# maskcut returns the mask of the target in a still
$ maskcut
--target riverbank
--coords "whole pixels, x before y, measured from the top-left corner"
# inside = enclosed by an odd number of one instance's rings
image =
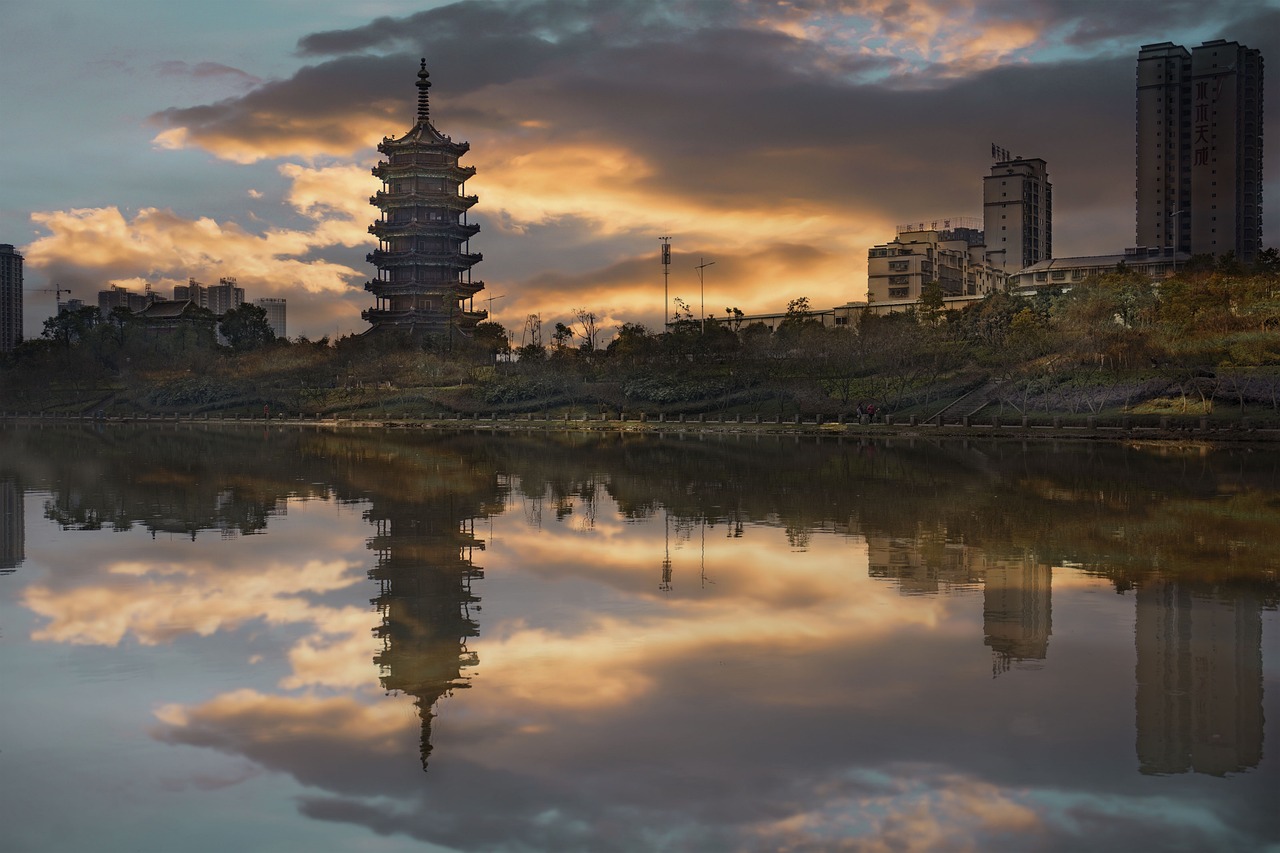
[[[1228,420],[1210,418],[1137,417],[1034,420],[1026,418],[1013,419],[935,418],[925,422],[912,418],[878,420],[813,417],[780,418],[628,414],[522,414],[518,415],[443,413],[412,416],[359,413],[333,416],[294,414],[278,414],[221,416],[206,414],[143,414],[135,416],[99,416],[33,412],[0,412],[0,423],[31,426],[80,425],[85,426],[138,425],[233,426],[263,428],[289,428],[433,430],[588,432],[617,432],[641,434],[757,435],[862,439],[879,438],[991,438],[1022,440],[1134,441],[1172,443],[1272,443],[1280,441],[1280,424],[1243,418]]]

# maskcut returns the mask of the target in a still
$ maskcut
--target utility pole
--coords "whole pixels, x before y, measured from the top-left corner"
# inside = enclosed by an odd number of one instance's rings
[[[669,316],[669,269],[671,261],[670,248],[670,236],[659,237],[661,244],[661,262],[663,267],[664,285],[664,304],[662,322],[664,331],[665,331]]]
[[[713,261],[708,262],[700,258],[700,263],[696,268],[699,274],[701,297],[701,333],[705,335],[705,321],[706,317],[705,310],[705,301],[704,272],[705,268],[716,263]]]

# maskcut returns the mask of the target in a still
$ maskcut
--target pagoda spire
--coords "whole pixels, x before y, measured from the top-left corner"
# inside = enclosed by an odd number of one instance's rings
[[[429,124],[429,96],[428,91],[431,85],[428,73],[425,66],[426,60],[422,57],[416,85],[419,92],[418,96],[417,119],[417,124]]]

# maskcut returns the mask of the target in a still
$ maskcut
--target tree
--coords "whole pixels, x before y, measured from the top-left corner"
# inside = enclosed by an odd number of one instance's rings
[[[276,337],[273,329],[267,319],[267,311],[259,306],[246,303],[225,313],[219,323],[219,331],[230,347],[237,352],[253,350],[274,342]]]
[[[941,282],[936,279],[922,283],[920,296],[918,302],[920,306],[922,316],[930,322],[934,322],[944,307],[944,294]]]
[[[485,352],[495,357],[499,354],[507,352],[510,348],[510,343],[507,331],[501,324],[491,321],[479,322],[475,327],[472,338],[473,342]]]
[[[582,308],[575,308],[572,313],[576,323],[580,325],[581,329],[574,329],[576,335],[581,338],[580,349],[589,354],[595,352],[597,348],[599,332],[597,315]]]
[[[67,348],[79,343],[88,337],[92,329],[100,323],[102,318],[99,309],[95,306],[87,306],[74,310],[62,308],[56,316],[44,320],[42,337],[58,343]]]

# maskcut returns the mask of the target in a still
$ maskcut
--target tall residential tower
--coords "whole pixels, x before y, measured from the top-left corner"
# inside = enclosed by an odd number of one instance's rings
[[[1173,249],[1187,253],[1222,255],[1232,251],[1242,262],[1253,263],[1262,247],[1263,61],[1260,52],[1231,41],[1213,40],[1191,50],[1167,41],[1141,47],[1137,65],[1137,122],[1136,241],[1139,246]]]
[[[984,228],[986,251],[990,264],[1007,275],[1015,273],[1038,262],[1052,257],[1052,186],[1048,179],[1047,164],[1043,159],[1012,157],[1002,149],[992,149],[998,156],[983,184]]]
[[[22,340],[23,324],[23,256],[19,254],[11,244],[0,244],[0,352],[12,351]]]
[[[369,332],[400,331],[416,335],[449,336],[456,330],[466,335],[487,312],[472,310],[472,299],[485,285],[471,280],[471,267],[482,259],[480,253],[469,253],[468,239],[479,231],[478,225],[468,223],[466,213],[478,199],[464,194],[464,182],[475,174],[475,167],[459,165],[459,158],[469,150],[468,142],[456,143],[431,126],[428,104],[429,81],[424,59],[418,75],[418,105],[416,125],[399,139],[384,138],[377,150],[389,158],[373,167],[373,175],[382,180],[384,189],[369,199],[383,214],[368,230],[378,238],[378,249],[366,257],[378,270],[377,277],[364,285],[375,296],[376,306],[361,313],[371,325]]]

